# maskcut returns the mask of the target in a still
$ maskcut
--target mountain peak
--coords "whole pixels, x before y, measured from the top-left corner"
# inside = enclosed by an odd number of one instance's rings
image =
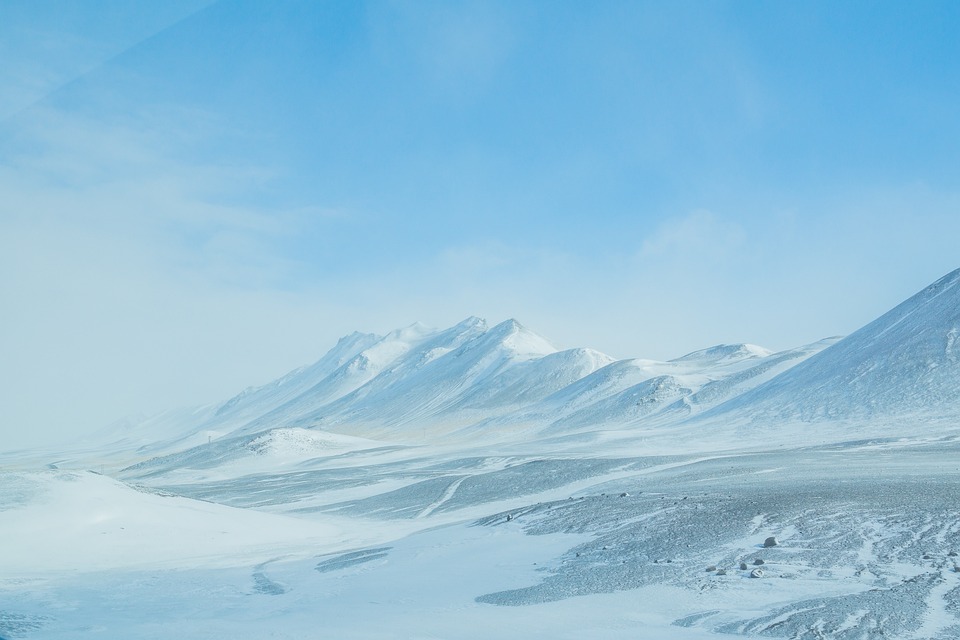
[[[353,331],[353,332],[340,338],[334,348],[334,349],[343,348],[353,344],[355,344],[373,339],[378,340],[383,337],[376,334],[359,332],[360,331]]]
[[[674,362],[710,361],[731,360],[738,360],[749,358],[765,357],[771,355],[772,351],[756,345],[744,343],[738,344],[722,344],[689,353],[681,357],[670,360]]]
[[[419,321],[417,321],[407,326],[400,328],[390,332],[384,339],[391,341],[410,342],[417,341],[432,333],[436,333],[436,330]]]
[[[499,334],[506,335],[526,330],[518,321],[512,318],[510,318],[494,326],[490,331]]]
[[[454,326],[452,330],[459,332],[479,329],[482,330],[486,330],[488,325],[487,320],[474,316],[470,316],[465,319]]]
[[[543,356],[557,352],[556,347],[545,338],[523,326],[516,320],[511,318],[496,325],[487,332],[488,338],[498,342],[515,354],[527,356]]]

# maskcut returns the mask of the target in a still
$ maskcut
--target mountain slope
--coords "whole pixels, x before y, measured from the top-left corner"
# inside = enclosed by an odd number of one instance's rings
[[[436,330],[417,324],[380,336],[356,333],[344,338],[316,364],[298,369],[270,384],[248,390],[222,404],[139,421],[128,429],[138,437],[118,440],[126,458],[154,457],[194,448],[191,459],[219,464],[235,454],[215,447],[217,439],[239,438],[244,443],[278,429],[312,429],[401,443],[439,440],[483,442],[485,438],[551,438],[597,431],[621,430],[668,435],[681,426],[687,434],[711,421],[732,425],[761,424],[772,428],[798,421],[843,421],[859,424],[906,415],[960,416],[960,272],[956,270],[845,339],[834,338],[777,353],[749,344],[717,345],[665,362],[643,359],[617,360],[588,348],[559,351],[545,339],[511,319],[491,327],[482,319],[470,318],[448,329]],[[175,438],[144,446],[145,429],[176,422]]]
[[[960,272],[958,268],[871,323],[825,350],[758,387],[718,407],[710,415],[718,416],[736,413],[763,421],[797,419],[804,421],[864,419],[919,413],[960,414]]]
[[[435,339],[421,345],[355,391],[298,419],[297,426],[315,426],[319,424],[333,428],[345,428],[357,433],[356,425],[382,433],[382,428],[390,429],[414,422],[421,426],[440,420],[450,424],[463,422],[456,415],[464,406],[463,397],[484,388],[498,387],[498,377],[521,364],[535,361],[555,353],[556,349],[542,337],[530,331],[514,320],[508,320],[488,329],[483,321],[470,319],[450,330],[438,333]],[[515,400],[511,398],[501,398],[500,408],[513,408]],[[493,405],[487,405],[488,412],[497,410]]]
[[[313,365],[299,368],[268,384],[260,387],[247,389],[221,405],[216,412],[216,416],[221,419],[238,421],[245,418],[249,419],[262,415],[266,407],[279,406],[293,399],[326,380],[333,374],[356,359],[359,355],[385,339],[377,335],[355,332],[340,339],[332,349]]]

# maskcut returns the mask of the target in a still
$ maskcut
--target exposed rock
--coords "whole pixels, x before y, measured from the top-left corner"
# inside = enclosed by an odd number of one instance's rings
[[[741,571],[742,570],[747,570],[748,568],[748,566],[746,562],[741,562],[739,567]]]
[[[761,578],[764,576],[764,572],[762,569],[756,568],[758,569],[753,569],[750,573],[750,577],[753,578]]]
[[[764,564],[764,560],[758,558],[754,560],[753,564],[757,566],[762,565]]]
[[[770,536],[765,539],[763,546],[766,548],[778,546],[779,542],[775,536]]]

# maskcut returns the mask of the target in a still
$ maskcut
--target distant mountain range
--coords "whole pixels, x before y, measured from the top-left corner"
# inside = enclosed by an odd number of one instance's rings
[[[470,440],[494,434],[501,438],[548,438],[606,429],[658,428],[703,423],[763,424],[888,419],[909,415],[960,416],[960,276],[957,269],[847,338],[829,338],[809,345],[775,353],[750,344],[717,345],[667,362],[641,359],[618,360],[588,348],[557,350],[549,341],[512,319],[492,326],[474,317],[442,331],[417,324],[382,335],[355,333],[345,337],[316,363],[293,371],[267,385],[246,390],[225,402],[126,424],[113,437],[141,445],[144,455],[152,450],[152,442],[165,439],[164,450],[208,445],[225,436],[253,440],[277,429],[300,429],[401,442]]]

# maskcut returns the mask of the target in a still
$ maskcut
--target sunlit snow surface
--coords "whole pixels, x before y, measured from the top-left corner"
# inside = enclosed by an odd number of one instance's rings
[[[960,574],[954,570],[960,538],[960,441],[947,438],[928,442],[900,440],[850,443],[789,450],[643,456],[626,447],[619,457],[586,457],[573,446],[564,457],[536,455],[519,445],[512,451],[470,451],[466,457],[427,447],[366,448],[313,460],[296,469],[231,477],[214,468],[181,482],[179,469],[139,476],[136,468],[119,474],[126,484],[91,472],[57,471],[6,473],[0,486],[0,529],[5,535],[0,561],[0,638],[317,637],[564,637],[716,637],[725,634],[812,638],[956,638],[960,632]],[[755,559],[763,559],[763,578],[749,578]],[[767,536],[778,536],[779,546],[763,548]]]
[[[442,332],[417,325],[383,336],[348,335],[321,361],[219,404],[119,425],[95,443],[67,451],[7,453],[0,461],[0,638],[721,638],[725,637],[950,639],[960,637],[960,373],[954,340],[960,329],[960,272],[953,273],[852,336],[778,353],[750,345],[721,345],[667,362],[613,359],[588,349],[559,351],[512,320],[493,327],[473,318]]]

